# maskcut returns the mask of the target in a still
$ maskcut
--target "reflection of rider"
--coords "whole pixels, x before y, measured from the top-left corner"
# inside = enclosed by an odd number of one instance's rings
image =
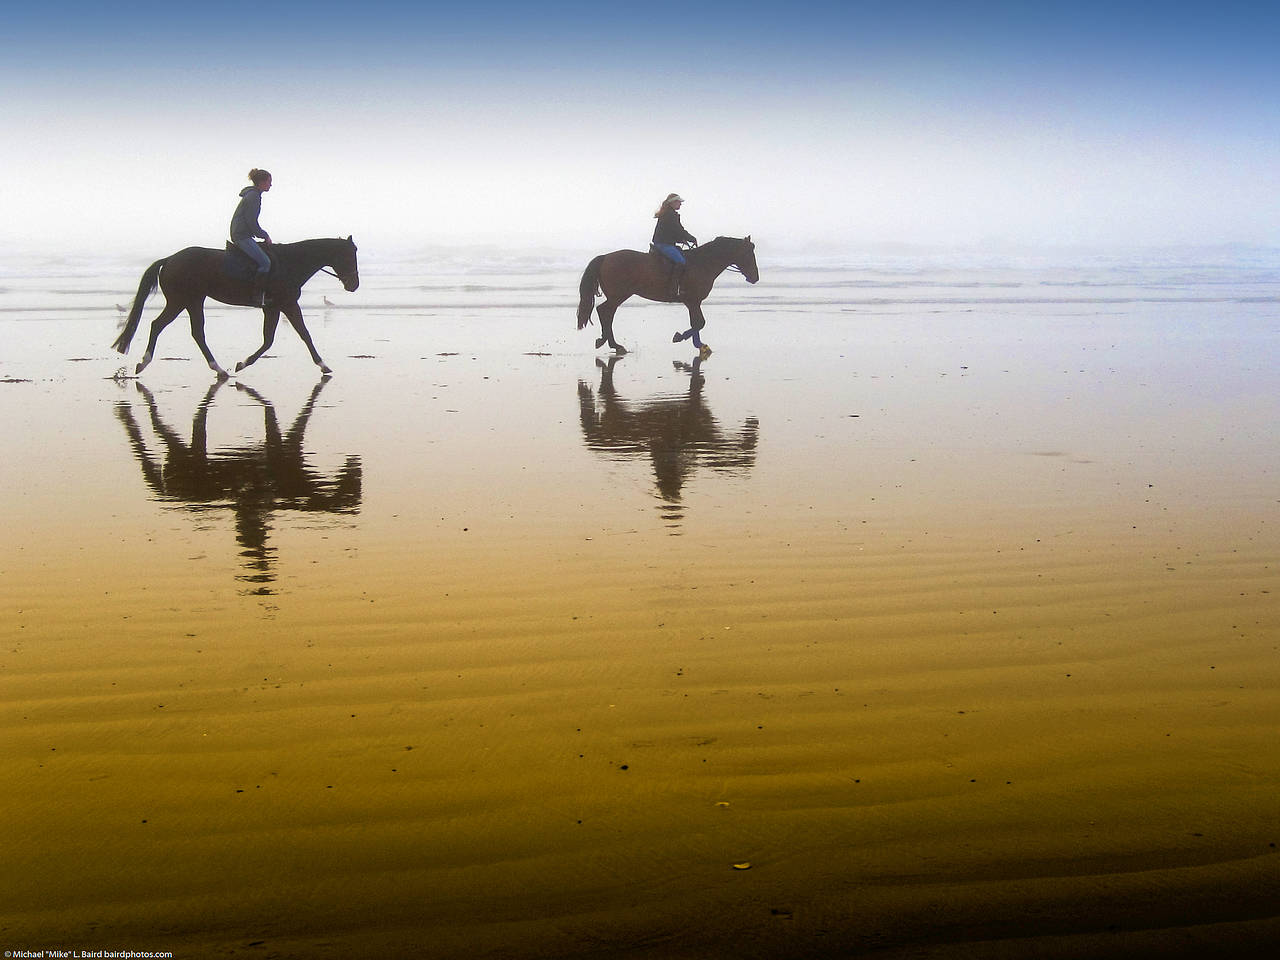
[[[669,284],[668,296],[673,300],[678,298],[680,280],[685,268],[686,260],[683,253],[676,245],[682,243],[697,246],[696,238],[683,228],[678,211],[683,203],[682,198],[673,192],[662,203],[654,215],[657,220],[652,241],[653,246],[674,264]]]
[[[240,193],[241,198],[230,222],[230,240],[257,264],[257,272],[254,278],[253,300],[255,305],[263,306],[266,281],[271,265],[270,259],[255,240],[260,238],[269,244],[271,240],[268,234],[258,223],[262,194],[271,190],[272,178],[268,171],[254,168],[248,174],[253,186],[244,188]]]

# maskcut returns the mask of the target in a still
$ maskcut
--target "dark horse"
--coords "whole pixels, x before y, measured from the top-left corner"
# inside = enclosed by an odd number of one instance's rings
[[[205,340],[204,302],[207,296],[226,304],[253,306],[251,284],[246,275],[229,272],[227,258],[242,255],[209,248],[189,247],[152,264],[144,273],[123,329],[113,346],[119,353],[126,353],[138,327],[145,301],[159,287],[167,298],[164,308],[152,323],[148,345],[134,373],[139,374],[152,362],[158,336],[184,309],[189,314],[192,334],[209,366],[221,380],[230,376],[215,360]],[[351,237],[344,239],[315,239],[270,246],[274,263],[268,279],[262,347],[236,366],[237,372],[257,361],[272,344],[281,312],[286,316],[325,375],[332,372],[318,354],[307,329],[298,302],[302,286],[321,269],[329,267],[347,291],[355,291],[359,284],[356,249]]]
[[[586,268],[580,284],[580,301],[578,309],[578,330],[590,323],[595,296],[600,292],[606,299],[597,307],[602,335],[596,342],[597,349],[607,344],[619,354],[627,351],[614,340],[613,318],[618,306],[635,294],[653,301],[683,303],[688,309],[691,325],[689,329],[672,337],[674,343],[691,338],[694,345],[703,348],[699,333],[705,323],[700,304],[710,293],[715,280],[729,267],[735,267],[749,283],[757,283],[759,276],[752,240],[748,236],[742,239],[721,237],[686,253],[687,263],[677,298],[670,295],[669,280],[672,264],[660,254],[621,250],[595,257]]]

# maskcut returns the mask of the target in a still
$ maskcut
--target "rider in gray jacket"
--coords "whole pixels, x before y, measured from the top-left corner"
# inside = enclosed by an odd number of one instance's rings
[[[230,223],[230,240],[257,264],[257,273],[254,279],[254,299],[261,306],[267,277],[271,267],[271,261],[255,240],[260,238],[269,244],[271,240],[268,234],[258,223],[261,207],[262,194],[270,190],[272,183],[271,173],[254,167],[248,174],[253,186],[244,188],[240,193],[240,201],[236,208]]]

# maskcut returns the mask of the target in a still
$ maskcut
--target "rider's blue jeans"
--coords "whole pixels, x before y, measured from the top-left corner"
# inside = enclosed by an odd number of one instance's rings
[[[654,244],[654,247],[675,263],[681,265],[685,265],[687,261],[680,249],[674,245],[670,244]]]
[[[257,265],[257,272],[259,276],[264,276],[270,271],[271,263],[267,255],[251,237],[235,241],[238,248],[245,252]]]

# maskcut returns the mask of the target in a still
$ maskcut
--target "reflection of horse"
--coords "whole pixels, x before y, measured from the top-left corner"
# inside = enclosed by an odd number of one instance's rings
[[[179,503],[194,511],[229,509],[234,514],[237,540],[250,571],[242,579],[265,585],[255,591],[266,594],[274,577],[272,567],[273,549],[266,546],[272,513],[283,510],[345,514],[358,513],[362,495],[362,466],[359,458],[351,455],[333,477],[324,477],[308,466],[303,448],[305,430],[320,393],[329,380],[320,379],[288,431],[282,434],[273,405],[252,389],[237,383],[237,388],[262,406],[264,411],[264,440],[261,444],[208,451],[207,417],[214,398],[226,380],[217,380],[206,393],[194,416],[190,442],[186,442],[161,419],[154,396],[139,381],[136,385],[147,406],[151,428],[163,446],[163,460],[150,449],[129,402],[120,401],[114,412],[124,427],[146,483],[159,500]]]
[[[211,369],[223,380],[230,375],[219,366],[206,343],[204,331],[204,302],[207,296],[231,305],[252,305],[252,282],[247,276],[235,275],[227,271],[227,257],[237,254],[207,248],[189,247],[152,264],[144,273],[126,322],[113,348],[126,354],[138,326],[145,301],[159,287],[167,299],[164,307],[152,324],[147,348],[135,371],[138,375],[153,359],[158,335],[184,309],[189,315],[192,334]],[[237,372],[255,362],[272,344],[281,311],[307,346],[312,358],[325,374],[332,372],[318,354],[307,329],[298,303],[302,286],[321,269],[329,267],[349,292],[357,289],[359,282],[355,244],[350,239],[317,239],[285,244],[273,244],[270,248],[274,263],[267,281],[268,304],[264,307],[264,341],[262,347],[236,366]]]
[[[737,268],[749,283],[756,283],[759,278],[753,244],[749,236],[743,239],[721,237],[686,253],[687,263],[678,297],[671,298],[668,281],[672,265],[662,254],[622,250],[595,257],[588,265],[580,283],[580,301],[578,311],[578,330],[590,323],[595,296],[601,292],[606,299],[596,309],[600,320],[602,336],[595,341],[598,349],[606,343],[618,353],[627,352],[613,339],[613,318],[618,306],[635,294],[654,301],[682,302],[688,309],[691,325],[689,330],[676,334],[673,343],[692,338],[694,346],[702,347],[699,331],[706,325],[700,304],[710,293],[714,283],[721,273],[731,266]]]
[[[701,358],[695,358],[692,365],[675,362],[673,367],[691,374],[687,394],[662,397],[641,402],[629,402],[620,397],[613,383],[613,369],[619,358],[615,356],[596,361],[601,371],[600,385],[594,396],[588,384],[579,380],[578,392],[582,430],[587,447],[601,454],[650,459],[667,520],[680,520],[682,487],[698,466],[720,472],[747,471],[754,465],[759,423],[755,417],[746,419],[737,434],[725,434],[703,398],[704,378],[700,371]]]

